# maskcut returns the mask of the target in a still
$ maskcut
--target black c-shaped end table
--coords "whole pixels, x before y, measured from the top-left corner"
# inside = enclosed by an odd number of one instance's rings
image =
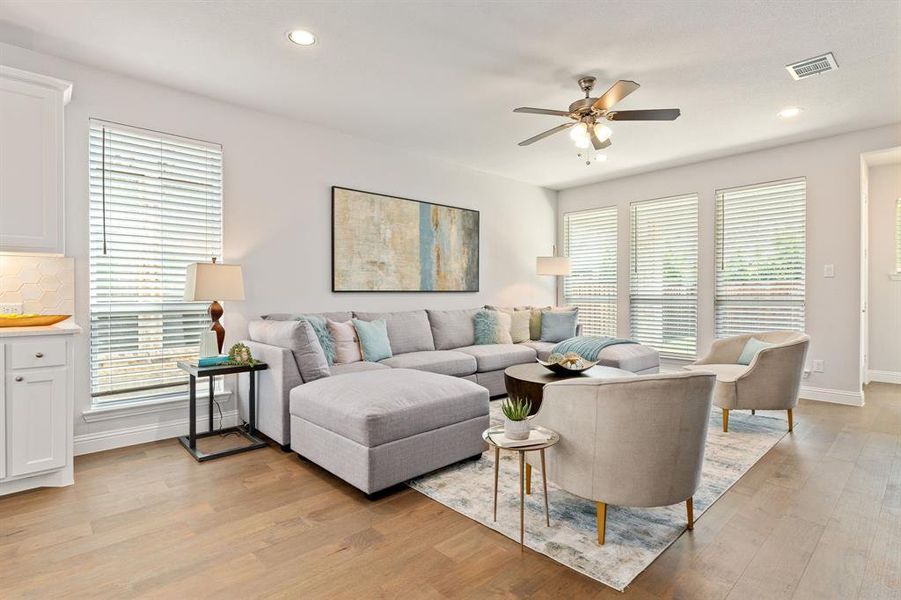
[[[191,363],[179,361],[176,366],[189,374],[189,434],[178,438],[180,443],[198,462],[202,462],[259,448],[266,447],[268,443],[256,436],[256,372],[268,369],[268,364],[260,362],[250,365],[220,365],[208,367],[199,367]],[[238,426],[218,429],[214,429],[213,405],[214,399],[214,377],[220,375],[236,374],[239,373],[249,373],[249,420],[246,426]],[[228,433],[237,433],[250,442],[250,444],[209,453],[198,451],[196,443],[197,439]],[[209,377],[209,431],[197,434],[196,429],[197,422],[196,407],[196,380],[200,377]]]

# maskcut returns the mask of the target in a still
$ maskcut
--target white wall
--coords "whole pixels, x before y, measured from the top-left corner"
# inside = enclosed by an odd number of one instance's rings
[[[548,304],[554,299],[554,280],[535,276],[535,256],[549,253],[555,238],[556,192],[426,158],[308,124],[231,105],[103,71],[0,43],[0,60],[3,64],[72,81],[75,89],[66,113],[67,254],[76,260],[76,322],[88,325],[88,119],[94,117],[223,144],[224,158],[224,261],[243,264],[247,302],[226,304],[227,344],[246,334],[246,320],[266,312],[341,309],[387,310],[429,307],[470,307],[485,304]],[[337,185],[481,210],[480,293],[376,294],[331,294],[330,186]],[[185,405],[162,411],[155,409],[131,416],[105,415],[87,424],[81,415],[89,406],[88,335],[82,335],[78,343],[79,366],[76,376],[76,431],[86,449],[115,446],[122,428],[140,428],[140,435],[129,439],[150,439],[184,430]]]
[[[630,202],[687,193],[698,193],[700,200],[700,247],[698,348],[700,352],[708,347],[714,337],[713,306],[714,270],[714,202],[716,189],[803,176],[807,177],[807,329],[813,339],[807,360],[824,359],[825,372],[811,374],[804,384],[804,397],[850,403],[860,403],[859,347],[860,325],[860,153],[895,146],[901,141],[901,123],[888,126],[632,176],[561,191],[558,197],[558,239],[562,239],[562,217],[567,212],[612,205],[619,206],[619,292],[618,315],[619,335],[628,335],[628,207]],[[835,278],[823,278],[823,266],[834,264]],[[615,147],[610,160],[615,160]]]
[[[896,203],[901,196],[901,163],[870,167],[868,175],[869,205],[869,368],[874,379],[888,379],[893,377],[895,382],[901,383],[901,277],[895,274],[895,219]]]

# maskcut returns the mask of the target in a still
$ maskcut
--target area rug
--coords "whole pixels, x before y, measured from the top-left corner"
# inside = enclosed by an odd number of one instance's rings
[[[684,503],[668,507],[648,508],[608,507],[605,546],[597,545],[595,503],[569,494],[548,482],[551,526],[546,528],[539,470],[533,473],[532,495],[526,497],[525,520],[526,529],[525,542],[526,546],[615,589],[621,591],[685,531],[686,516]],[[493,451],[487,451],[479,460],[460,463],[413,480],[409,484],[412,488],[462,514],[519,542],[519,525],[518,467],[514,453],[502,451],[499,480],[497,522],[492,522]],[[787,433],[785,421],[773,414],[774,418],[759,413],[754,416],[736,411],[730,412],[730,432],[724,434],[721,429],[722,412],[716,407],[711,411],[710,424],[700,487],[693,497],[696,520],[724,493]],[[501,422],[500,401],[491,402],[491,425]]]

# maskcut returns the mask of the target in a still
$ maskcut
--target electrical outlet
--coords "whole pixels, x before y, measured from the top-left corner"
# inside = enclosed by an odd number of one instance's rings
[[[813,363],[813,371],[816,372],[824,372],[824,360],[818,360],[816,359],[812,361]]]
[[[824,277],[828,278],[832,278],[835,277],[835,273],[834,266],[833,264],[827,264],[825,265],[824,266]]]
[[[19,315],[23,313],[23,307],[22,303],[0,303],[0,314],[15,315]]]

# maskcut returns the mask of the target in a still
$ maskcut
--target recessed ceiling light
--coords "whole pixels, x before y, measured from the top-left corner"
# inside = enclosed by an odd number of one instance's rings
[[[293,30],[287,33],[288,39],[294,43],[303,46],[310,46],[316,43],[317,39],[313,33],[305,30]]]
[[[784,119],[789,119],[798,116],[802,110],[798,107],[787,107],[778,112],[778,116]]]

